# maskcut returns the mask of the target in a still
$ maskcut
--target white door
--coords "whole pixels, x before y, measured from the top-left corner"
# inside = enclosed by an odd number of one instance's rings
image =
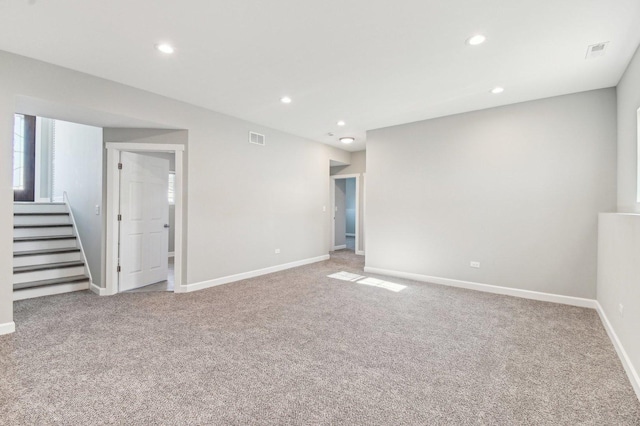
[[[119,248],[120,258],[119,291],[124,291],[166,280],[168,271],[168,216],[169,210],[167,193],[168,189],[169,160],[130,152],[121,152],[120,191],[120,231]]]

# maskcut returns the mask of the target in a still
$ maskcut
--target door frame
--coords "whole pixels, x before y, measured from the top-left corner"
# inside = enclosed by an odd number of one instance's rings
[[[355,178],[356,186],[355,204],[356,208],[355,217],[355,253],[358,254],[362,253],[360,250],[360,204],[360,182],[361,174],[347,174],[343,175],[336,175],[330,176],[330,184],[331,226],[330,252],[341,248],[335,245],[335,199],[335,190],[336,180],[352,178]]]
[[[105,214],[106,225],[105,238],[106,242],[105,265],[105,289],[107,295],[116,295],[119,289],[118,260],[119,229],[118,216],[120,204],[120,175],[117,170],[121,151],[140,152],[166,152],[175,154],[175,226],[174,273],[174,293],[186,292],[186,286],[182,286],[183,246],[183,184],[184,180],[183,157],[185,146],[181,144],[124,143],[114,142],[106,142],[107,155],[106,176],[106,205]]]

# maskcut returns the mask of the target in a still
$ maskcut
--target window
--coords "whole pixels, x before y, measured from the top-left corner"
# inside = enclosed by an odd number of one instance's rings
[[[35,178],[35,137],[36,117],[22,114],[14,114],[13,156],[13,183],[14,201],[30,202],[34,201]]]
[[[168,201],[170,205],[174,205],[175,203],[175,172],[171,172],[169,173],[168,186]]]

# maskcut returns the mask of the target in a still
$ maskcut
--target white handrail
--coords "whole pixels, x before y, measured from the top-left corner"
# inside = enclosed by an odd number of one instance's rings
[[[86,270],[90,280],[90,284],[94,284],[93,281],[89,265],[86,256],[85,252],[83,248],[80,236],[78,230],[77,224],[74,217],[69,200],[68,195],[65,190],[63,193],[63,200],[66,205],[69,212],[70,216],[74,229],[78,243],[79,248],[82,254],[83,259]]]

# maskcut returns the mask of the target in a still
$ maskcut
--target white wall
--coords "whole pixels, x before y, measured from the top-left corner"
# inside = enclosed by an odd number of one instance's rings
[[[42,104],[70,106],[66,111],[91,111],[93,117],[108,116],[126,117],[170,128],[188,130],[188,147],[186,165],[188,193],[184,243],[188,255],[183,266],[188,284],[328,254],[330,241],[329,210],[322,211],[329,201],[329,159],[348,163],[351,156],[348,152],[201,108],[102,79],[0,51],[0,136],[11,141],[13,116],[17,102],[31,99],[40,100]],[[6,201],[0,205],[0,226],[4,227],[3,235],[12,235],[11,144],[3,144],[5,151],[0,157],[0,194]],[[12,246],[9,237],[0,241],[0,282],[11,283],[12,267]],[[0,287],[0,324],[12,321],[12,287],[8,284]],[[267,135],[267,145],[263,147],[247,143],[249,130]],[[281,254],[274,254],[274,248],[281,248]],[[65,118],[49,113],[52,118]],[[72,122],[74,117],[65,117]]]
[[[367,267],[586,298],[596,298],[597,215],[615,209],[616,177],[616,96],[614,89],[603,89],[430,120],[367,132]],[[470,261],[481,261],[481,269],[470,268]]]
[[[639,183],[638,166],[639,159],[638,144],[639,135],[638,130],[638,110],[640,106],[640,48],[635,54],[617,87],[617,110],[618,150],[617,159],[618,175],[618,212],[640,212],[640,205],[637,201]]]
[[[345,166],[335,166],[330,168],[330,174],[333,176],[356,174],[360,174],[360,184],[359,203],[360,207],[359,220],[359,248],[361,252],[365,252],[365,247],[366,227],[365,222],[366,200],[365,191],[366,193],[366,151],[351,152],[351,155],[349,165]]]
[[[63,202],[63,192],[67,193],[91,274],[94,283],[100,283],[102,279],[102,187],[103,136],[101,128],[83,125],[59,120],[54,120],[54,127],[53,188],[53,201]],[[96,216],[95,207],[100,205],[100,214]]]

